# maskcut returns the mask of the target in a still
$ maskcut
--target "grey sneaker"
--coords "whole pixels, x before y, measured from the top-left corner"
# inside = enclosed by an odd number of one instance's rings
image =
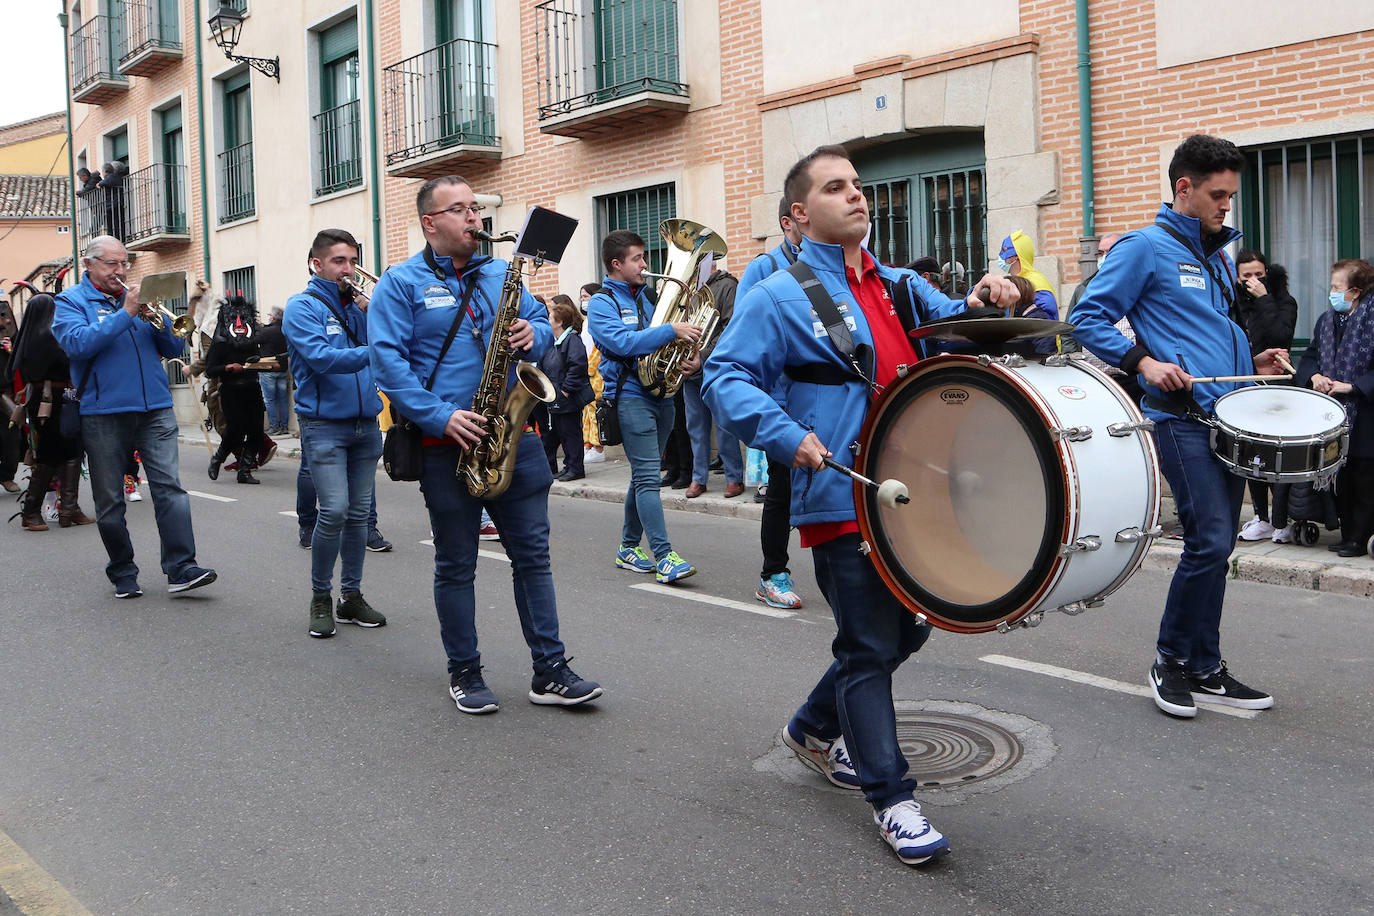
[[[385,616],[370,606],[360,593],[345,594],[340,600],[335,611],[338,622],[343,623],[350,623],[367,628],[383,626],[387,623]]]
[[[309,635],[313,637],[324,638],[333,636],[335,632],[335,623],[332,608],[332,599],[329,592],[317,592],[312,595],[310,607],[310,622]]]

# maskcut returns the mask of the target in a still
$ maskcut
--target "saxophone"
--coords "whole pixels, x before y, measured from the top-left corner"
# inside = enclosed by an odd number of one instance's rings
[[[669,219],[660,223],[659,232],[671,248],[663,274],[644,272],[643,277],[668,281],[677,285],[663,292],[649,325],[658,326],[669,323],[686,322],[702,329],[701,338],[695,342],[677,338],[637,361],[638,379],[646,389],[658,388],[664,398],[674,396],[683,383],[682,363],[695,353],[707,348],[719,330],[719,313],[714,304],[714,297],[706,285],[697,286],[697,275],[704,259],[709,256],[718,261],[726,254],[727,246],[723,239],[708,227],[687,219]]]
[[[518,317],[523,290],[522,281],[523,259],[514,256],[508,265],[485,359],[482,377],[474,397],[472,410],[486,418],[485,432],[477,443],[461,453],[456,472],[473,496],[482,499],[493,499],[503,494],[512,482],[518,445],[528,416],[536,402],[551,403],[557,398],[554,387],[546,375],[531,362],[516,360],[506,336],[509,327]],[[472,229],[470,233],[487,242],[515,241],[518,237],[512,234],[495,237],[484,231]],[[507,386],[512,367],[516,376],[516,384]]]

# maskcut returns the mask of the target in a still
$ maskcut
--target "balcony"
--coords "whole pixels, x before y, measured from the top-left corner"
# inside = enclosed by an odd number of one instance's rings
[[[689,108],[688,86],[680,80],[678,7],[675,0],[596,0],[588,5],[582,0],[545,0],[535,6],[539,130],[546,133],[575,137],[593,136],[633,124],[636,130],[644,130],[646,122],[679,116]],[[579,12],[590,5],[590,14]]]
[[[72,32],[72,101],[90,104],[103,104],[119,97],[129,89],[128,78],[119,71],[115,52],[124,45],[122,18],[99,15],[92,18]]]
[[[160,0],[122,0],[124,41],[120,50],[118,65],[119,73],[130,76],[153,76],[171,66],[183,56],[177,21],[173,16],[163,17]]]
[[[459,39],[443,44],[384,68],[386,168],[389,175],[400,177],[430,178],[452,173],[457,166],[479,160],[500,159],[501,153],[500,139],[496,132],[495,45]]]
[[[360,102],[354,100],[313,116],[314,128],[317,144],[317,166],[314,179],[314,195],[318,197],[362,185],[362,143],[360,113]]]
[[[255,216],[254,170],[252,145],[251,141],[221,152],[217,156],[218,196],[218,223],[222,225]]]
[[[159,163],[132,173],[125,179],[124,190],[126,214],[126,232],[124,240],[128,250],[163,250],[189,244],[190,237],[185,195],[187,168],[183,165]]]

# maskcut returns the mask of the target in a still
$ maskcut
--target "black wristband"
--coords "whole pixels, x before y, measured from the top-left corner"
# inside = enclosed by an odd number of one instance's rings
[[[1139,362],[1144,358],[1150,355],[1147,349],[1141,345],[1137,344],[1127,351],[1119,364],[1119,368],[1129,374],[1136,374]]]

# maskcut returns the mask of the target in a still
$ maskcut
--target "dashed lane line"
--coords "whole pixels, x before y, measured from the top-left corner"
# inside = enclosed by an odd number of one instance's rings
[[[90,911],[38,864],[4,832],[0,830],[0,889],[24,916],[91,916]]]
[[[793,612],[774,608],[761,604],[751,604],[740,601],[653,583],[640,583],[628,587],[664,596],[694,601],[729,608],[776,619],[785,619],[797,616]]]
[[[185,490],[189,495],[218,502],[228,503],[237,502],[237,499],[203,492],[194,490]]]
[[[509,557],[502,553],[494,551],[481,549],[477,551],[479,557],[483,557],[507,563],[510,562]],[[433,548],[434,544],[432,538],[421,540],[419,543]]]

